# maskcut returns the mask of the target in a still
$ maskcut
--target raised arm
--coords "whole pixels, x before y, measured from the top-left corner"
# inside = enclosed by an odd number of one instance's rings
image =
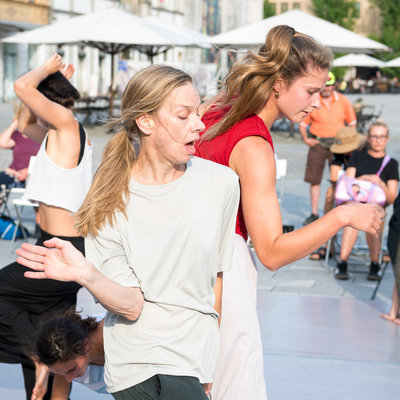
[[[239,175],[241,188],[242,207],[247,228],[251,237],[256,253],[262,264],[272,271],[307,255],[323,244],[345,225],[374,234],[380,229],[381,215],[374,206],[363,204],[354,204],[337,207],[318,220],[298,230],[283,235],[281,214],[275,186],[276,180],[275,160],[271,147],[263,138],[254,136],[243,139],[235,147],[230,158],[230,167]]]
[[[43,126],[38,123],[36,118],[29,108],[25,104],[18,119],[18,130],[22,133],[27,136],[31,139],[39,143],[42,142],[48,130],[49,129]]]
[[[29,107],[34,113],[37,116],[44,120],[57,130],[63,131],[75,128],[76,122],[71,111],[65,107],[50,100],[37,89],[41,81],[42,81],[50,75],[56,72],[64,69],[64,67],[61,56],[55,53],[40,66],[30,71],[15,81],[14,86],[15,92],[25,105]]]
[[[74,281],[87,288],[92,294],[105,308],[111,312],[122,316],[129,320],[134,321],[139,317],[143,307],[144,298],[140,288],[134,287],[126,287],[108,278],[91,264],[71,243],[57,238],[54,238],[44,243],[45,247],[25,243],[16,251],[18,255],[17,262],[33,270],[25,273],[26,277],[34,279],[53,279],[61,281]]]
[[[15,142],[11,137],[13,133],[18,127],[18,123],[17,119],[14,119],[10,125],[0,134],[0,147],[6,149],[10,149],[14,147],[15,146]]]

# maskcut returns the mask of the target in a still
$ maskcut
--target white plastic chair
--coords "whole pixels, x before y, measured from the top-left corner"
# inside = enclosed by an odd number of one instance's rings
[[[32,201],[22,198],[26,190],[25,188],[12,188],[10,194],[11,195],[18,195],[20,196],[12,199],[12,203],[14,207],[16,214],[15,227],[12,239],[11,240],[11,249],[13,249],[15,241],[18,228],[20,228],[24,239],[28,238],[27,232],[22,225],[22,215],[24,207],[31,207],[36,208],[40,205],[36,202]],[[26,180],[26,184],[28,184],[29,178],[33,170],[35,161],[37,156],[32,156],[29,163],[28,170],[28,175]]]

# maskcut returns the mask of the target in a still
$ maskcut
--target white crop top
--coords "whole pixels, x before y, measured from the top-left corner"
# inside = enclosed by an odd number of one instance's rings
[[[78,165],[74,168],[70,169],[61,167],[55,164],[48,156],[45,149],[48,136],[47,134],[41,145],[23,198],[44,203],[48,205],[65,209],[72,212],[76,212],[80,207],[90,187],[92,178],[92,156],[93,146],[88,144],[86,130],[85,135],[84,148],[83,155]]]

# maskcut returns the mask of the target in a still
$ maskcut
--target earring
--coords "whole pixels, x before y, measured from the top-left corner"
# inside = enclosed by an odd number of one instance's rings
[[[280,92],[275,90],[274,89],[274,94],[276,99],[278,99],[280,95]]]

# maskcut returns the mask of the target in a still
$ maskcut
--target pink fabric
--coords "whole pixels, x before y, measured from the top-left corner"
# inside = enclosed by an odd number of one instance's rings
[[[36,155],[41,145],[29,138],[26,138],[17,130],[13,132],[11,138],[15,141],[15,145],[13,149],[13,158],[12,162],[8,167],[18,171],[28,167],[29,163],[30,157]]]

